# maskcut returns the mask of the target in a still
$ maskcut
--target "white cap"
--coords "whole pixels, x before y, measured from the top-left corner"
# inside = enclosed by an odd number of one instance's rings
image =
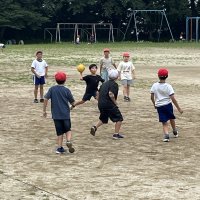
[[[119,74],[118,70],[114,69],[112,69],[108,71],[108,74],[109,78],[113,80],[118,78]]]

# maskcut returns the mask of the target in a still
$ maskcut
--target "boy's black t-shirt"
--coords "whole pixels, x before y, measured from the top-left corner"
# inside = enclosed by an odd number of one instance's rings
[[[99,109],[111,109],[117,106],[115,105],[117,104],[114,104],[109,95],[109,91],[111,91],[114,95],[116,100],[117,100],[118,92],[119,88],[117,83],[113,80],[110,80],[102,84],[100,88],[99,93],[98,105]]]
[[[93,76],[95,75],[87,75],[83,77],[83,80],[86,81],[86,86],[87,84],[86,89],[86,93],[93,93],[94,91],[98,91],[98,88],[99,82],[104,82],[104,79],[100,78],[102,77],[98,75]]]

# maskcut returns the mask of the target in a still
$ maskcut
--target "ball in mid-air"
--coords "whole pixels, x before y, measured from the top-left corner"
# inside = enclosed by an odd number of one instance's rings
[[[85,66],[83,64],[79,64],[77,67],[78,72],[82,73],[85,69]]]

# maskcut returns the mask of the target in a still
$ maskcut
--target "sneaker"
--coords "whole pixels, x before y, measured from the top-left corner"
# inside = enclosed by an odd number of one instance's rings
[[[34,103],[38,103],[38,99],[34,99]]]
[[[113,139],[121,139],[125,137],[120,134],[113,134]]]
[[[57,147],[56,154],[61,154],[65,152],[65,149],[62,147],[58,148]]]
[[[132,100],[128,97],[127,96],[127,101],[130,102]]]
[[[92,126],[90,132],[91,135],[95,136],[95,134],[97,130],[96,126]]]
[[[74,153],[75,151],[76,150],[72,147],[72,143],[70,142],[66,142],[66,146],[68,147],[70,153]]]
[[[163,142],[169,142],[169,134],[165,134],[163,140]]]
[[[179,137],[178,136],[178,132],[179,131],[175,130],[173,132],[175,138]]]
[[[40,99],[40,102],[43,103],[44,101],[44,99]]]
[[[128,97],[124,96],[124,101],[127,102],[128,101]]]

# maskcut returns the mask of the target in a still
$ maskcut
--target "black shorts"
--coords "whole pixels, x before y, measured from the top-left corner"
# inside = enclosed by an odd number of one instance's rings
[[[55,127],[57,135],[58,136],[63,135],[65,133],[69,131],[71,131],[71,123],[70,119],[59,120],[55,119],[54,120]]]
[[[114,122],[123,121],[123,117],[119,109],[117,108],[119,107],[115,107],[111,109],[100,109],[99,107],[100,112],[100,116],[99,118],[102,122],[102,123],[106,124],[104,123],[108,123],[108,121],[109,117],[111,121]]]
[[[96,100],[97,91],[93,91],[95,92],[86,93],[88,92],[85,93],[82,99],[84,101],[88,101],[89,100],[90,102],[91,97],[94,97]]]

